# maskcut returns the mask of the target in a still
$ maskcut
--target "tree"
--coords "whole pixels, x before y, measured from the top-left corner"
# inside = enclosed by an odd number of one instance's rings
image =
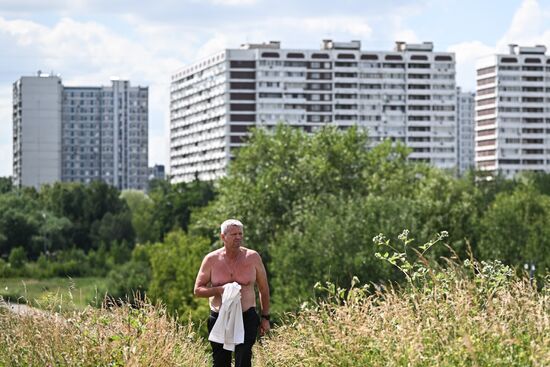
[[[27,261],[27,256],[26,252],[24,248],[19,246],[12,249],[9,256],[8,261],[13,269],[20,269],[24,266]]]
[[[159,181],[150,189],[149,196],[153,202],[153,209],[154,231],[158,234],[157,241],[162,240],[167,233],[175,229],[180,229],[187,231],[191,217],[192,210],[203,207],[215,197],[215,193],[212,183],[206,182],[202,182],[197,180],[190,183],[184,182],[172,185],[167,181]]]
[[[281,229],[289,225],[293,220],[294,208],[306,197],[328,193],[355,192],[359,194],[368,192],[364,182],[368,162],[367,137],[365,133],[356,128],[340,133],[334,129],[324,129],[311,136],[298,129],[279,124],[273,133],[260,129],[254,130],[247,146],[241,149],[236,160],[231,164],[228,176],[220,180],[218,201],[197,216],[191,232],[214,238],[220,223],[231,216],[241,219],[245,225],[245,236],[250,246],[259,250],[265,260],[269,260],[268,244]]]
[[[31,258],[36,258],[40,252],[40,248],[37,249],[36,243],[34,240],[39,234],[40,219],[35,200],[22,192],[11,192],[0,195],[0,255],[8,255],[12,248],[19,246],[25,248]]]
[[[531,186],[521,185],[511,194],[503,193],[497,194],[496,198],[484,215],[481,221],[480,253],[484,259],[498,259],[508,264],[521,267],[528,262],[535,262],[538,269],[544,270],[550,268],[550,214],[550,196],[541,194]]]
[[[0,195],[3,194],[10,192],[14,189],[12,177],[0,177]]]
[[[110,271],[107,277],[107,287],[109,296],[121,300],[133,302],[137,299],[143,300],[148,289],[151,278],[151,266],[149,258],[148,249],[145,245],[138,245],[133,249],[130,261],[127,262]]]
[[[390,278],[390,270],[374,258],[374,248],[371,240],[384,226],[379,224],[392,215],[378,216],[379,211],[374,210],[372,202],[364,197],[343,197],[327,194],[310,198],[297,210],[294,222],[287,228],[278,233],[270,247],[271,253],[270,268],[274,309],[280,311],[295,309],[303,302],[314,297],[314,285],[318,282],[324,284],[327,280],[341,287],[349,287],[355,275],[362,281]]]
[[[135,190],[126,190],[121,193],[121,196],[125,201],[128,206],[131,213],[131,220],[134,231],[136,235],[136,239],[138,243],[151,243],[160,239],[158,225],[155,225],[154,206],[155,204],[151,198],[141,191]]]
[[[116,242],[127,242],[133,249],[135,235],[131,220],[131,214],[128,210],[123,212],[115,213],[108,212],[99,220],[94,221],[90,229],[90,236],[94,244],[94,248],[98,248],[101,243],[110,244]]]
[[[126,240],[133,243],[134,235],[128,230],[129,216],[129,210],[124,200],[120,198],[120,193],[116,188],[100,181],[95,181],[87,185],[76,183],[64,183],[58,182],[52,185],[46,185],[41,189],[40,198],[44,210],[59,218],[66,217],[72,224],[68,236],[69,243],[85,251],[98,248],[101,241]],[[115,228],[118,224],[121,228]]]
[[[206,299],[196,299],[193,294],[195,278],[203,258],[210,250],[209,240],[203,238],[199,238],[186,235],[182,230],[178,229],[167,234],[164,242],[152,245],[149,249],[149,254],[151,266],[151,281],[149,285],[149,297],[162,300],[166,304],[168,311],[177,312],[180,316],[185,317],[189,314],[197,321],[202,319],[207,313],[208,306]]]

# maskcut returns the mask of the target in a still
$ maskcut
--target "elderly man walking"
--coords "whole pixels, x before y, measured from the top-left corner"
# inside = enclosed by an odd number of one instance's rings
[[[209,297],[211,313],[208,322],[209,339],[211,342],[214,367],[231,367],[232,349],[235,353],[235,367],[251,367],[252,349],[259,331],[261,336],[270,330],[270,317],[269,313],[270,297],[266,271],[261,258],[257,252],[242,246],[243,240],[243,225],[239,220],[231,219],[222,222],[220,237],[224,247],[207,254],[203,260],[196,279],[194,293],[198,297]],[[258,288],[261,311],[259,317],[256,311],[256,298],[255,287]]]

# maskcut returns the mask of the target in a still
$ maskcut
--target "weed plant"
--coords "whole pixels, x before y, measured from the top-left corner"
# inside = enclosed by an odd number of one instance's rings
[[[269,335],[256,344],[254,351],[254,367],[413,366],[492,366],[550,366],[550,290],[547,283],[539,287],[526,277],[515,275],[511,269],[499,262],[449,261],[442,268],[426,258],[428,250],[445,238],[445,233],[440,233],[429,243],[416,247],[405,231],[399,238],[402,245],[395,245],[381,235],[374,238],[381,251],[377,256],[401,271],[406,281],[401,285],[362,285],[355,277],[349,289],[341,289],[330,283],[316,286],[325,293],[322,299],[304,305],[300,312],[284,316],[280,325]],[[168,315],[164,307],[146,302],[106,304],[101,309],[91,308],[61,313],[54,303],[47,311],[16,314],[0,307],[0,366],[183,366],[198,367],[211,365],[208,343],[197,335],[196,328],[190,322],[183,325]]]
[[[406,281],[402,286],[388,285],[384,287],[371,285],[359,287],[359,280],[355,278],[350,289],[341,289],[330,283],[316,286],[326,294],[324,300],[307,306],[298,314],[289,316],[257,350],[257,366],[404,366],[507,366],[550,366],[550,337],[549,288],[543,288],[541,292],[526,278],[514,276],[511,269],[497,261],[479,263],[471,259],[460,264],[450,260],[443,269],[425,259],[426,251],[446,237],[446,232],[439,233],[432,241],[414,248],[406,230],[399,237],[403,246],[396,246],[382,235],[375,237],[374,241],[383,251],[376,256],[402,271]]]

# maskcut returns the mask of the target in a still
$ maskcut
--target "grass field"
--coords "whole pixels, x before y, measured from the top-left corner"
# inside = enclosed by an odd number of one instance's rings
[[[92,277],[84,277],[82,278],[56,278],[42,279],[8,278],[0,279],[0,295],[7,301],[15,303],[28,303],[41,308],[49,308],[54,300],[56,304],[65,309],[82,309],[90,304],[96,305],[100,305],[106,288],[104,278]]]
[[[550,293],[547,287],[538,291],[527,279],[483,271],[472,276],[459,269],[448,269],[416,286],[392,287],[370,291],[368,287],[353,288],[343,292],[329,287],[328,298],[303,309],[300,313],[290,315],[254,348],[254,366],[259,367],[421,367],[442,366],[465,367],[550,367],[550,320],[549,315]],[[208,342],[197,333],[194,325],[178,322],[161,306],[144,303],[136,305],[106,305],[100,308],[89,307],[64,313],[50,312],[22,315],[0,309],[0,366],[58,366],[199,367],[211,365]],[[66,285],[69,281],[62,278],[61,283]]]

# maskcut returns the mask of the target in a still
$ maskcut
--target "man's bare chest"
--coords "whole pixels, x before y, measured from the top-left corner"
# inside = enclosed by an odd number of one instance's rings
[[[236,282],[244,286],[245,286],[255,283],[256,273],[255,268],[253,264],[247,261],[243,261],[236,263],[227,262],[220,259],[212,269],[211,280],[213,286],[218,286],[232,282]]]

